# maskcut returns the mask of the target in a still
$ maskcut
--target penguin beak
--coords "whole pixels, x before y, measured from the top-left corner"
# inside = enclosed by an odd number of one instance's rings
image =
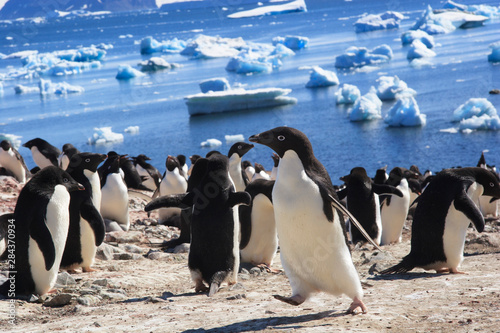
[[[255,134],[257,135],[253,135],[249,137],[249,141],[252,142],[259,143],[259,134]]]
[[[77,188],[79,191],[85,190],[85,188],[82,184],[78,183]]]

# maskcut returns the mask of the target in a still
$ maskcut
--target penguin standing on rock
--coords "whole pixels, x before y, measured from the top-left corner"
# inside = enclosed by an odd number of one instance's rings
[[[30,174],[22,156],[20,154],[11,144],[8,140],[3,140],[0,144],[0,166],[4,167],[8,172],[12,174],[17,181],[21,183],[25,183]]]
[[[348,245],[344,221],[338,210],[348,214],[347,210],[339,203],[330,178],[325,168],[315,157],[309,139],[301,131],[288,127],[279,127],[250,137],[250,141],[268,146],[280,156],[277,178],[274,185],[272,196],[280,247],[281,261],[292,288],[292,297],[274,295],[278,300],[294,305],[302,304],[313,292],[323,291],[335,295],[345,294],[353,300],[348,310],[349,314],[354,312],[359,308],[364,314],[367,310],[362,300],[363,292],[358,274],[353,264]],[[355,219],[350,215],[354,223]]]
[[[439,172],[431,181],[425,190],[417,199],[417,205],[413,217],[410,253],[402,259],[400,263],[381,272],[381,274],[405,273],[417,267],[427,270],[434,270],[438,273],[461,273],[458,268],[463,259],[463,253],[467,229],[471,221],[478,232],[484,231],[485,220],[476,204],[480,195],[496,198],[500,198],[500,186],[495,176],[486,169],[474,167],[455,169],[449,169]]]
[[[15,261],[9,272],[9,279],[0,288],[0,294],[12,298],[16,298],[21,295],[37,294],[42,295],[50,291],[55,284],[68,233],[69,219],[70,192],[78,190],[84,190],[83,186],[75,181],[68,173],[55,166],[49,166],[36,173],[20,192],[14,213],[15,235]]]
[[[35,138],[23,144],[23,147],[30,149],[34,161],[40,169],[42,169],[47,166],[58,166],[58,158],[61,154],[60,150],[41,138]]]

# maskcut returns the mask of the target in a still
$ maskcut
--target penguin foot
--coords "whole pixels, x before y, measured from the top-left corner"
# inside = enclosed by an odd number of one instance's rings
[[[202,282],[204,281],[198,281],[196,282],[195,291],[197,293],[201,293],[209,291],[209,288]]]
[[[78,272],[74,269],[68,269],[67,272],[69,274],[77,274]]]
[[[305,301],[305,298],[303,296],[299,295],[295,295],[291,297],[286,297],[279,295],[273,295],[274,298],[283,302],[287,303],[291,305],[297,306],[301,304]]]
[[[90,267],[82,267],[82,272],[94,272],[99,270],[95,269],[94,269]]]
[[[348,310],[347,311],[348,314],[358,314],[357,309],[359,308],[361,309],[361,313],[365,314],[367,313],[367,309],[364,303],[357,297],[355,297]]]
[[[284,271],[281,271],[283,270],[271,268],[269,264],[265,263],[261,263],[263,264],[254,264],[254,266],[255,266],[262,270],[263,269],[267,271],[268,273],[279,274]]]
[[[451,274],[467,274],[466,272],[460,271],[456,268],[450,268],[449,271]]]

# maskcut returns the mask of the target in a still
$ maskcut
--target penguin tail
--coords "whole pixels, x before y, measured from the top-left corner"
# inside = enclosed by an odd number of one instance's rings
[[[408,257],[405,257],[400,263],[382,271],[379,273],[384,275],[387,274],[402,274],[406,273],[410,271],[414,268],[416,267]]]
[[[213,275],[209,290],[208,297],[210,297],[212,296],[219,290],[220,286],[227,276],[228,271],[220,271],[218,272],[217,272]]]

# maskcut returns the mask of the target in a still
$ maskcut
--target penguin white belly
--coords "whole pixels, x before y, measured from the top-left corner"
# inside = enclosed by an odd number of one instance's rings
[[[35,284],[35,292],[40,295],[47,293],[54,286],[57,276],[65,246],[69,227],[69,206],[70,196],[65,187],[61,185],[56,185],[52,196],[47,206],[46,217],[46,221],[41,223],[46,223],[51,235],[55,250],[55,261],[51,268],[47,271],[45,268],[45,260],[43,254],[35,241],[30,236],[29,241],[29,247],[28,251],[32,277]]]
[[[262,171],[258,173],[253,174],[252,181],[254,181],[258,179],[262,179],[269,180],[271,179],[269,175],[264,171]]]
[[[24,168],[22,164],[17,158],[11,148],[6,152],[2,150],[0,152],[0,165],[4,167],[8,170],[12,172],[17,180],[21,183],[26,183],[26,173]]]
[[[276,225],[274,217],[274,210],[271,202],[264,194],[259,194],[253,198],[253,204],[251,220],[252,222],[250,239],[246,247],[240,251],[241,255],[241,260],[244,262],[250,262],[256,264],[260,264],[264,263],[271,267],[273,260],[273,258],[277,250],[278,244]]]
[[[391,195],[391,201],[390,206],[384,205],[381,211],[382,229],[381,244],[383,245],[401,242],[402,232],[405,221],[407,216],[410,203],[410,192],[407,180],[403,179],[397,187],[403,194],[403,198],[395,195]]]
[[[167,195],[185,193],[187,189],[187,182],[185,178],[181,176],[177,168],[171,172],[167,171],[166,175],[162,180],[160,184],[160,195],[163,196]],[[174,214],[180,214],[181,208],[162,208],[158,210],[159,218],[160,223],[166,220]]]
[[[68,166],[70,161],[68,157],[68,156],[63,153],[58,158],[58,164],[61,169],[66,170]]]
[[[482,196],[480,197],[479,198],[479,206],[482,214],[486,217],[487,215],[491,215],[496,218],[497,216],[498,218],[498,200],[493,201],[495,202],[490,203],[490,201],[491,197],[486,196]]]
[[[100,212],[102,194],[101,191],[101,185],[98,173],[90,171],[91,170],[84,169],[84,174],[90,182],[92,190],[92,201],[95,207]]]
[[[83,260],[80,266],[85,268],[89,268],[93,264],[97,248],[95,244],[95,235],[93,230],[88,222],[84,219],[80,217],[80,236],[81,252],[81,256]]]
[[[240,227],[238,207],[237,205],[232,208],[233,212],[234,231],[233,234],[233,251],[232,251],[234,258],[234,262],[233,269],[226,279],[232,284],[236,283],[240,264],[239,244],[240,244],[239,238],[240,236]]]
[[[141,183],[146,187],[154,191],[158,188],[157,187],[154,181],[154,180],[146,170],[138,164],[136,165],[136,169],[141,178],[145,178],[145,180]]]
[[[250,166],[246,168],[245,167],[245,172],[247,176],[247,177],[250,181],[252,179],[254,174],[255,174],[255,170],[254,167]]]
[[[229,160],[229,171],[230,177],[232,180],[236,191],[244,191],[246,187],[243,179],[241,165],[241,158],[239,158],[238,154],[234,153]]]
[[[108,175],[105,185],[101,190],[102,194],[101,207],[101,213],[102,217],[115,221],[122,225],[127,231],[129,227],[128,196],[127,188],[123,181],[121,175],[117,173]]]
[[[283,266],[292,286],[293,294],[300,294],[306,298],[310,292],[323,291],[336,295],[345,294],[352,298],[356,297],[361,298],[363,293],[357,272],[354,267],[337,213],[334,209],[334,222],[329,222],[323,211],[323,201],[318,187],[306,174],[299,158],[295,152],[287,151],[280,162],[277,179],[273,191],[273,201]]]
[[[42,169],[45,167],[54,165],[51,162],[51,161],[41,154],[37,147],[33,146],[31,149],[33,159],[36,164]]]

